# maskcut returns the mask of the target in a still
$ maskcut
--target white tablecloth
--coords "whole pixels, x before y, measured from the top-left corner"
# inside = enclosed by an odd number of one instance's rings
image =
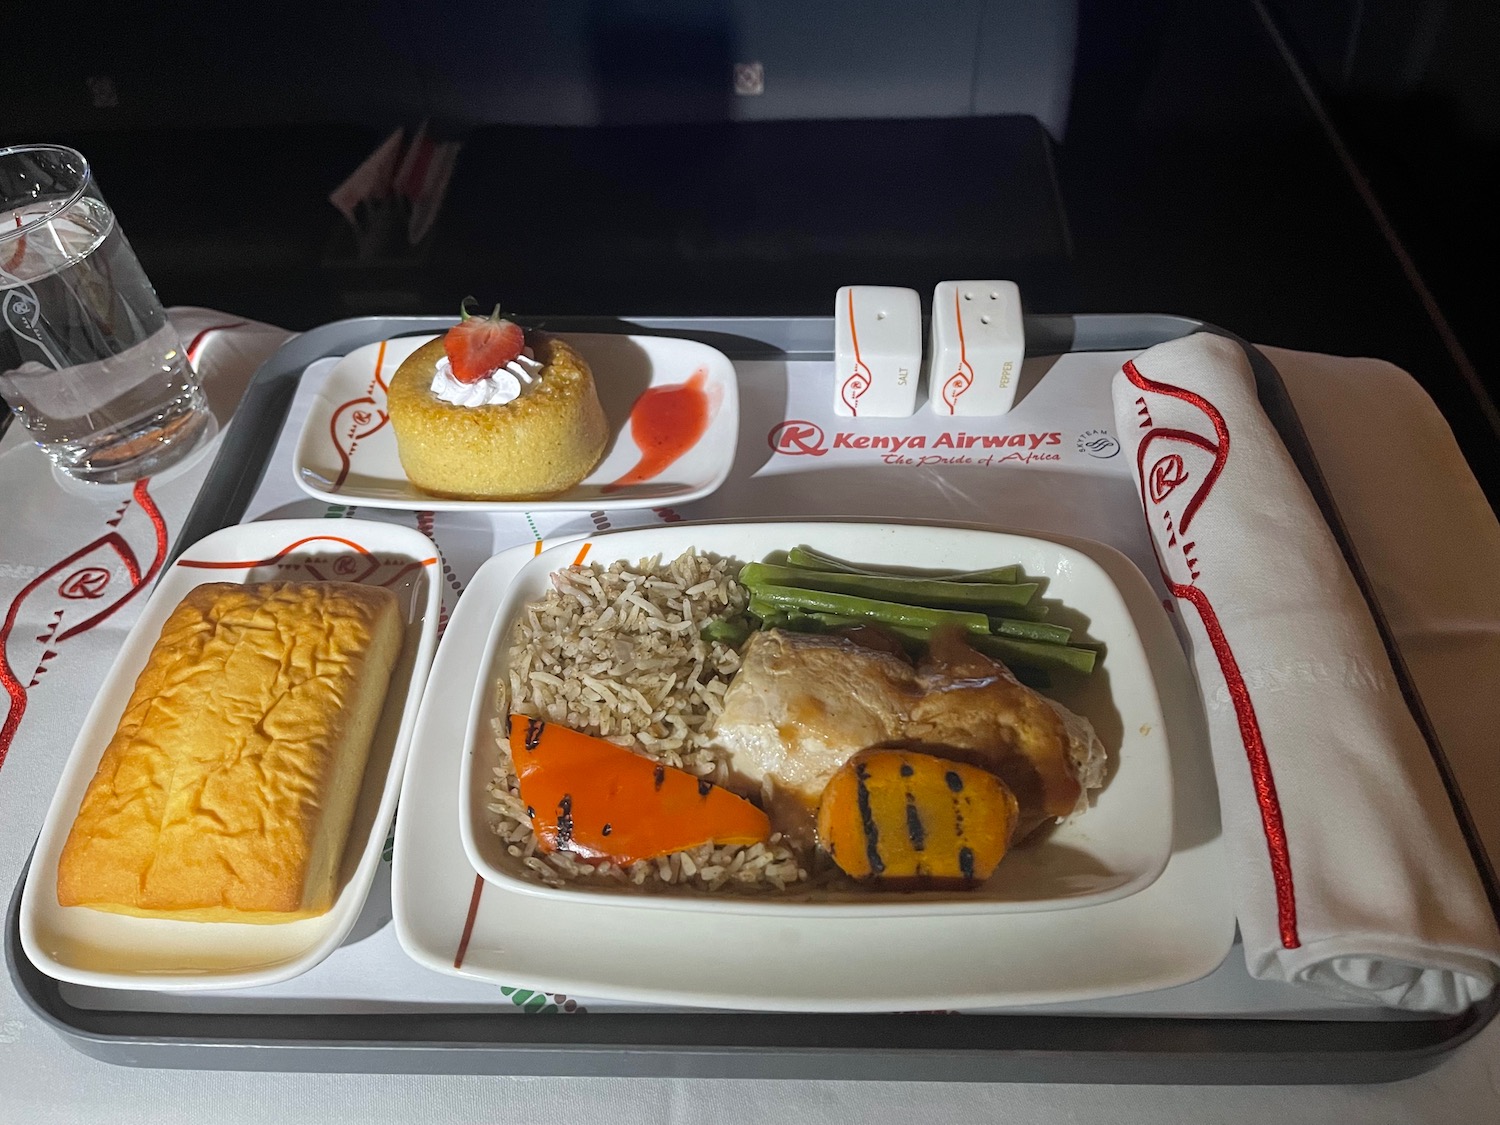
[[[259,1122],[265,1120],[463,1122],[607,1120],[613,1122],[880,1121],[977,1121],[1250,1122],[1254,1121],[1470,1122],[1500,1118],[1500,1026],[1492,1026],[1433,1072],[1401,1083],[1352,1087],[1241,1087],[954,1084],[244,1074],[137,1070],[99,1063],[77,1053],[33,1017],[6,981],[0,994],[0,1122]],[[1271,350],[1294,399],[1486,836],[1491,855],[1500,855],[1500,772],[1492,767],[1493,732],[1500,727],[1500,589],[1500,528],[1431,403],[1408,376],[1385,364]],[[45,631],[13,641],[6,652],[39,701],[17,726],[9,757],[0,766],[0,885],[15,884],[71,741],[59,692],[40,688],[46,677],[96,683],[133,616],[124,605],[119,614],[70,643],[49,644]],[[13,431],[0,445],[0,602],[8,606],[66,543],[76,548],[116,530],[148,563],[155,545],[149,512],[125,490],[87,495],[61,489],[23,435]],[[203,338],[201,358],[221,410],[278,335],[245,325]],[[173,478],[153,482],[150,499],[174,536],[208,465],[206,457]],[[177,309],[185,339],[234,317]],[[80,610],[65,604],[59,617],[64,631]]]

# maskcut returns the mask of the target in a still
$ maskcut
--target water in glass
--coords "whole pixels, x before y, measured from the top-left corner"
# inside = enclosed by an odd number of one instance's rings
[[[0,244],[0,390],[42,448],[62,470],[79,479],[105,482],[137,479],[173,459],[205,435],[210,419],[198,382],[150,284],[106,203],[86,196],[73,200],[47,222]],[[59,206],[38,201],[0,215],[0,231],[17,230]]]

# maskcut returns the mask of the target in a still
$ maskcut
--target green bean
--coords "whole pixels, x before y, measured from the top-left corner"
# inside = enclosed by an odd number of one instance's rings
[[[1033,687],[1051,686],[1045,674],[1046,669],[1059,669],[1087,674],[1091,671],[1096,653],[1092,650],[1042,641],[1029,641],[970,634],[966,639],[976,650],[1002,660],[1023,683]],[[827,628],[832,629],[870,623],[865,619],[832,613],[815,612],[805,615]],[[932,628],[882,624],[883,627],[905,641],[923,645],[931,638]]]
[[[818,624],[813,615],[796,608],[785,608],[764,600],[758,599],[752,596],[747,607],[747,612],[762,621],[761,629],[776,628],[788,628],[808,631],[810,626]]]
[[[825,591],[919,606],[989,609],[993,606],[1026,605],[1037,592],[1038,584],[959,583],[933,579],[867,575],[815,570],[763,563],[748,563],[740,570],[739,581],[751,589],[761,585],[775,585]]]
[[[934,628],[947,623],[955,624],[969,632],[988,634],[989,620],[984,614],[909,605],[827,591],[805,589],[780,585],[745,582],[752,595],[752,605],[756,602],[779,608],[832,613],[888,624]]]
[[[984,571],[922,575],[865,569],[801,545],[742,567],[739,577],[750,596],[748,610],[763,626],[817,632],[864,624],[879,624],[918,651],[940,626],[957,625],[975,649],[1025,673],[1022,682],[1045,682],[1048,670],[1089,674],[1100,656],[1096,649],[1070,644],[1071,629],[1044,622],[1050,606],[1034,598],[1039,584],[1019,581],[1020,567],[1005,567]]]
[[[826,626],[813,615],[799,613],[790,615],[781,627],[790,631],[806,633],[826,633]]]
[[[1001,618],[1023,621],[1040,621],[1046,619],[1051,609],[1046,602],[1035,600],[1026,605],[1014,606],[993,606],[988,610],[993,620]]]
[[[883,623],[873,623],[865,618],[846,615],[820,612],[814,612],[806,615],[827,628],[845,628],[855,626],[868,626],[874,624],[905,640],[924,644],[930,639],[932,632],[931,628]]]
[[[761,630],[776,628],[801,632],[822,632],[826,626],[818,618],[822,615],[805,613],[799,609],[785,610],[765,602],[758,602],[752,597],[749,607],[749,613],[761,619]]]
[[[998,617],[992,617],[990,621],[990,630],[993,635],[1014,637],[1018,639],[1057,644],[1065,644],[1071,639],[1071,629],[1063,626]]]
[[[776,628],[786,623],[788,613],[775,605],[758,599],[752,596],[749,600],[746,611],[752,616],[760,619],[762,629]]]
[[[833,571],[876,577],[890,577],[901,578],[922,577],[955,582],[982,582],[1014,584],[1022,577],[1019,566],[1011,565],[987,569],[962,572],[935,571],[923,576],[905,574],[896,570],[855,565],[805,546],[797,546],[785,552],[776,552],[776,556],[784,556],[785,564],[810,570]],[[765,561],[782,561],[769,555]]]
[[[1023,664],[1035,668],[1077,672],[1085,675],[1092,672],[1097,656],[1096,650],[1069,645],[1054,644],[988,635],[978,635],[966,638],[974,648],[1007,664]]]
[[[721,617],[711,620],[705,624],[700,633],[701,637],[707,641],[719,641],[737,648],[747,639],[753,630],[743,618],[729,618]]]
[[[1070,630],[1052,626],[1043,626],[1062,634],[1058,637],[1030,635],[1019,632],[996,632],[993,636],[1008,636],[1015,639],[1056,646],[1064,644],[1070,634]],[[869,623],[866,619],[843,615],[820,612],[813,612],[806,615],[825,625],[836,628]],[[899,636],[918,641],[928,641],[932,634],[932,629],[920,626],[887,625],[882,626]],[[1036,628],[1028,623],[1001,622],[1001,625]]]

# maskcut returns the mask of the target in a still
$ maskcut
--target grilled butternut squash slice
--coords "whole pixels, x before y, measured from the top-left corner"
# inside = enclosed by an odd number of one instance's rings
[[[973,766],[907,750],[873,749],[856,754],[838,770],[823,791],[818,814],[819,842],[842,870],[850,876],[900,888],[972,887],[987,880],[1008,849],[1019,816],[1017,798],[996,776]]]

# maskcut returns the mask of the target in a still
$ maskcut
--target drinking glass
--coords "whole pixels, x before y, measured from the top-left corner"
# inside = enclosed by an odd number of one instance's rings
[[[60,471],[77,480],[110,484],[138,480],[177,462],[213,433],[212,416],[196,376],[157,297],[81,153],[58,145],[27,145],[0,149],[0,394]]]

